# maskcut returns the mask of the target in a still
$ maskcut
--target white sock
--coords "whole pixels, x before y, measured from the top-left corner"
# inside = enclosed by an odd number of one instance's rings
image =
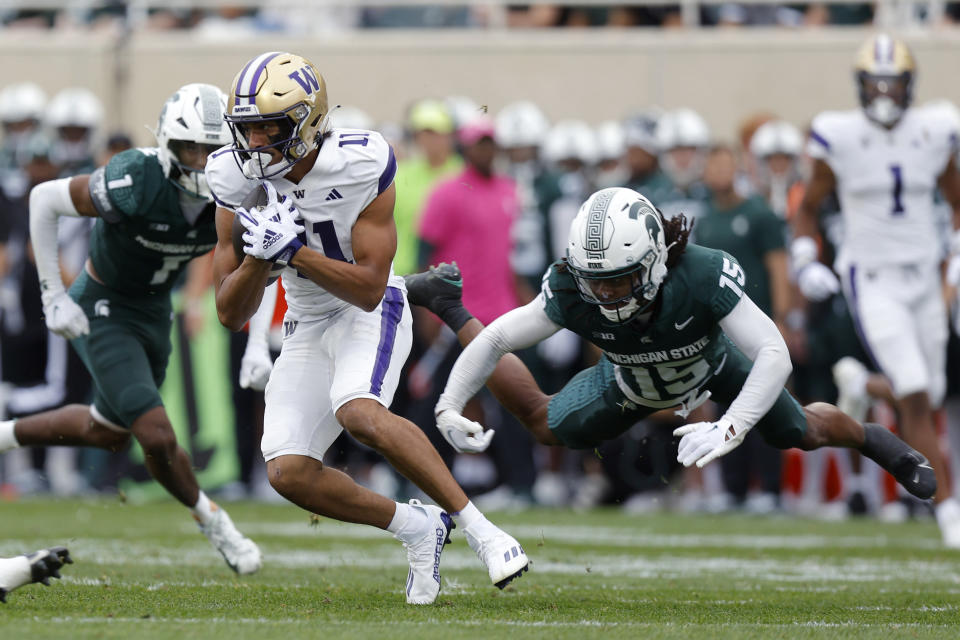
[[[192,514],[201,525],[205,525],[210,522],[219,508],[214,502],[210,501],[203,491],[199,491],[197,503],[191,509]]]
[[[29,562],[26,556],[18,556],[14,558],[6,558],[0,559],[0,587],[9,591],[24,585],[29,584],[32,580],[32,576]]]
[[[395,513],[391,521],[387,527],[387,531],[394,534],[396,538],[403,541],[407,541],[409,537],[422,530],[423,525],[426,521],[426,513],[408,504],[397,502]]]
[[[478,521],[485,520],[485,516],[476,508],[472,501],[468,501],[467,505],[460,511],[451,515],[461,528],[465,530]]]
[[[0,422],[0,452],[9,450],[20,446],[15,437],[14,430],[15,420],[10,420],[6,421]]]

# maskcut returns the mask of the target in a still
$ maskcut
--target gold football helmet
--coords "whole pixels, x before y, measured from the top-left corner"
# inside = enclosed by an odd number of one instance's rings
[[[282,174],[317,147],[328,126],[328,103],[325,81],[315,66],[308,60],[295,54],[283,52],[266,52],[248,61],[242,68],[234,80],[225,118],[233,134],[237,159],[248,177],[265,178]],[[250,135],[254,130],[262,134],[257,140],[266,140],[266,144],[250,145]],[[270,151],[279,151],[279,159]]]
[[[916,73],[916,67],[912,54],[905,43],[886,34],[878,34],[866,41],[858,51],[855,67],[855,75],[860,103],[868,118],[887,128],[893,127],[900,119],[912,100],[913,81]]]

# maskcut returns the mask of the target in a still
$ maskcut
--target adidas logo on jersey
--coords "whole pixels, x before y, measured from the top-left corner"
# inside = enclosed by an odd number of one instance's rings
[[[263,249],[265,250],[269,248],[278,241],[281,237],[281,235],[269,229],[264,231]]]
[[[325,199],[326,201],[337,200],[344,198],[334,187],[329,193]]]

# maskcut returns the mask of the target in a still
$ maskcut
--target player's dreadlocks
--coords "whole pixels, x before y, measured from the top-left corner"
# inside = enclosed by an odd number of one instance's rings
[[[685,250],[693,225],[694,221],[688,219],[683,213],[679,213],[669,219],[665,217],[661,211],[657,208],[665,234],[665,239],[668,250],[668,255],[666,263],[666,267],[669,269],[673,268],[679,261]]]

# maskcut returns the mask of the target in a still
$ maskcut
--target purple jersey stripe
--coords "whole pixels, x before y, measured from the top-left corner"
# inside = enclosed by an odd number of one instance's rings
[[[394,180],[397,168],[397,164],[392,146],[388,146],[389,150],[389,156],[386,166],[379,179],[378,190],[378,195],[386,190]]]
[[[853,320],[855,330],[866,353],[874,365],[877,371],[883,371],[867,340],[860,321],[860,315],[858,305],[858,298],[856,282],[856,266],[852,265],[849,270],[849,282],[851,297],[849,310]]]
[[[255,95],[257,88],[258,81],[268,63],[275,58],[280,55],[280,52],[272,52],[266,56],[257,68],[250,82],[248,93],[248,95],[253,96]],[[254,98],[251,98],[251,102],[253,102]]]
[[[828,141],[815,131],[811,129],[810,132],[810,138],[822,145],[825,149],[830,150],[830,145]]]
[[[398,327],[403,311],[404,303],[403,294],[399,289],[387,286],[381,306],[381,329],[380,340],[377,350],[377,356],[371,378],[370,393],[378,397],[380,394],[384,378],[389,367]]]

